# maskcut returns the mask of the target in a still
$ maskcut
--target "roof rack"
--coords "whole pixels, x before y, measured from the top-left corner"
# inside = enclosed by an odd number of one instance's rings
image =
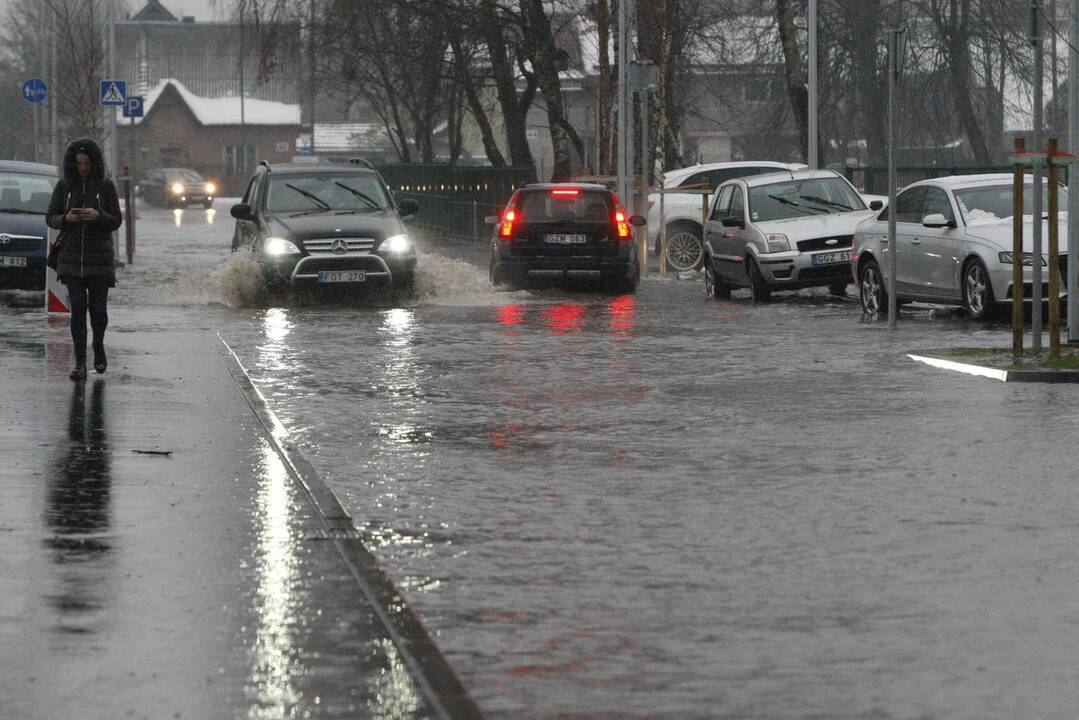
[[[264,167],[268,170],[266,171],[271,171],[271,169],[269,164],[266,160],[262,160],[258,163],[260,167]]]
[[[367,160],[363,158],[353,157],[355,158],[349,158],[348,162],[352,164],[360,165],[369,169],[375,169],[373,164]]]

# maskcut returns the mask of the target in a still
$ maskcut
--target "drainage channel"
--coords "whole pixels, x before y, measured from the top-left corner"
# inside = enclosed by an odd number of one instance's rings
[[[397,589],[389,575],[362,541],[362,535],[336,495],[305,457],[252,381],[240,358],[223,337],[218,334],[226,350],[230,372],[292,478],[302,486],[315,508],[323,527],[309,538],[333,543],[349,569],[364,599],[378,617],[426,698],[441,720],[482,720],[482,714],[409,604]]]

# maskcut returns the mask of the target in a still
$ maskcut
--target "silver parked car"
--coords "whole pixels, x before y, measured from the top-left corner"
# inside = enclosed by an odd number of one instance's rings
[[[944,177],[918,182],[904,188],[896,198],[896,298],[898,302],[916,301],[965,307],[974,320],[992,319],[1001,303],[1012,301],[1013,259],[1013,179],[1011,173]],[[886,311],[889,286],[887,282],[888,210],[861,223],[857,229],[851,267],[859,287],[864,312],[872,314]],[[1028,303],[1032,295],[1032,230],[1033,184],[1028,184],[1024,193],[1024,297]],[[1062,212],[1057,226],[1061,237],[1067,237],[1067,215]],[[1067,208],[1067,191],[1061,186],[1058,197],[1061,209]],[[1042,273],[1043,297],[1048,298],[1048,271]],[[1043,217],[1043,249],[1048,251],[1048,228]],[[1066,281],[1067,257],[1061,254],[1061,271]],[[1061,281],[1061,295],[1066,293],[1065,281]],[[1039,260],[1046,267],[1046,255]],[[1046,198],[1041,207],[1049,207]]]
[[[721,185],[714,196],[704,233],[706,291],[715,298],[728,298],[733,287],[750,287],[754,301],[768,301],[772,291],[824,286],[836,294],[843,294],[851,279],[849,265],[854,227],[872,213],[854,187],[842,176],[828,170],[801,170],[732,180]]]

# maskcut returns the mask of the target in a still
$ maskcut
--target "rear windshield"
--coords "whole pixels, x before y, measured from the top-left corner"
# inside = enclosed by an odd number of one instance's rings
[[[524,221],[534,223],[574,221],[583,222],[609,222],[613,209],[610,192],[602,189],[581,189],[575,194],[556,194],[550,189],[522,192],[519,203],[519,210]]]
[[[758,222],[826,214],[865,210],[866,206],[859,195],[840,177],[826,177],[784,181],[750,188],[749,209],[753,221]]]
[[[0,176],[0,211],[16,212],[20,211],[41,214],[45,214],[48,208],[52,192],[58,178],[56,177],[25,173],[6,173]]]

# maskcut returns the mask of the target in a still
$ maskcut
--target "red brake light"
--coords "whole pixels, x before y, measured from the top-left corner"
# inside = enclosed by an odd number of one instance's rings
[[[550,192],[554,195],[559,196],[575,196],[579,195],[579,189],[554,189]]]
[[[630,227],[626,219],[625,213],[621,210],[616,210],[614,215],[617,235],[619,239],[627,239],[631,237],[631,232]]]
[[[505,238],[509,238],[512,236],[513,226],[517,218],[515,210],[511,208],[505,211],[499,229],[499,236]]]

